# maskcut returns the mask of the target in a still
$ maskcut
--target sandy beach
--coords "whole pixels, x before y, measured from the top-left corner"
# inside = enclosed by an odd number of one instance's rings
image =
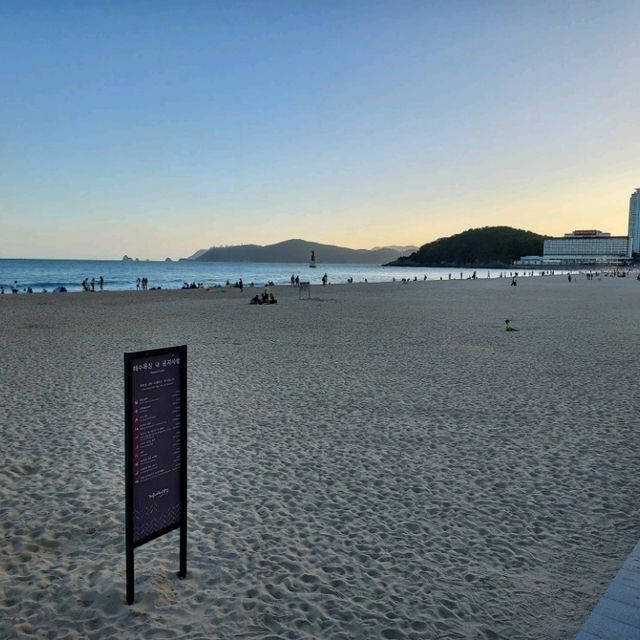
[[[587,281],[583,276],[569,284],[564,277],[522,278],[516,288],[506,279],[313,287],[311,300],[299,300],[295,289],[275,288],[278,305],[248,306],[253,290],[189,291],[0,296],[0,435],[0,533],[0,638],[407,639],[565,640],[574,636],[640,535],[640,455],[637,347],[640,336],[640,282],[627,277]],[[123,352],[188,344],[189,358],[189,575],[178,581],[178,534],[173,533],[136,550],[136,604],[125,605],[124,513]],[[505,317],[520,331],[506,334],[502,329]]]

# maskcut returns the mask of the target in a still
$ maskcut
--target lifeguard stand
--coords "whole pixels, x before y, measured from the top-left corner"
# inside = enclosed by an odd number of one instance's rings
[[[311,294],[311,286],[309,281],[300,281],[299,286],[299,299],[303,299],[303,295],[306,291],[306,298],[310,300]]]

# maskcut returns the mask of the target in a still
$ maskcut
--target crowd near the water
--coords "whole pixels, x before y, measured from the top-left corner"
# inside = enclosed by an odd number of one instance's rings
[[[82,287],[83,291],[88,292],[90,291],[93,292],[96,290],[96,282],[100,292],[104,290],[104,280],[103,276],[100,276],[97,281],[95,277],[92,277],[91,280],[85,278],[82,283]]]
[[[573,271],[573,279],[583,275],[587,280],[602,279],[602,277],[635,277],[640,282],[640,272],[636,269],[626,269],[616,268],[611,270],[595,271]],[[232,283],[229,279],[225,284],[206,285],[201,282],[183,282],[181,289],[215,289],[234,288],[243,291],[245,287],[251,288],[264,285],[257,285],[253,281],[246,285],[241,277]],[[501,272],[493,278],[511,278],[511,286],[517,286],[518,278],[538,276],[553,276],[558,274],[553,270],[547,271],[521,271]],[[85,292],[103,292],[108,284],[101,274],[99,277],[84,278],[80,284],[81,290]],[[15,279],[10,285],[0,284],[0,294],[4,294],[9,290],[12,294],[23,293],[34,293],[33,287],[29,285],[22,285]],[[135,278],[135,291],[162,290],[162,285],[151,286],[147,277],[143,276]],[[447,280],[478,280],[477,270],[466,276],[462,270],[459,274],[451,272],[445,275]],[[292,274],[290,280],[290,286],[298,288],[302,285],[308,285],[312,282],[301,280],[300,275]],[[406,284],[419,281],[418,275],[411,278],[400,278],[392,277],[391,283],[399,282]],[[69,290],[61,284],[51,289],[52,293],[64,293]],[[321,286],[327,286],[329,282],[329,274],[325,273],[320,279]],[[263,287],[275,286],[273,281],[267,281]],[[354,281],[353,277],[348,277],[345,282],[351,285]],[[428,281],[429,277],[425,273],[421,280]],[[572,274],[568,272],[568,281],[572,282]],[[41,288],[41,293],[48,293],[49,289]],[[439,275],[439,281],[445,280],[444,275]],[[487,271],[487,278],[491,278],[491,273]],[[367,283],[367,277],[360,282]],[[437,279],[432,276],[432,280]]]

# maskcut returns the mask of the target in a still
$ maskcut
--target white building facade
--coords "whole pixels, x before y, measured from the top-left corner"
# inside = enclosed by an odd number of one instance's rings
[[[624,264],[630,261],[632,254],[632,238],[628,236],[615,236],[596,230],[577,230],[560,238],[553,238],[545,240],[542,260],[542,264],[553,265],[593,265]]]
[[[628,234],[631,239],[633,253],[640,253],[640,188],[637,188],[630,198],[628,231]]]

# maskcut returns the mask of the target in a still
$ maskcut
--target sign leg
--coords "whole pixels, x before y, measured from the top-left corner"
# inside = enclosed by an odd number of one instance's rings
[[[187,566],[187,531],[186,522],[183,522],[180,528],[180,568],[178,574],[178,578],[182,579],[186,578]]]
[[[127,544],[126,555],[126,592],[127,604],[129,605],[133,604],[134,600],[135,577],[134,574],[134,551],[131,545]]]

